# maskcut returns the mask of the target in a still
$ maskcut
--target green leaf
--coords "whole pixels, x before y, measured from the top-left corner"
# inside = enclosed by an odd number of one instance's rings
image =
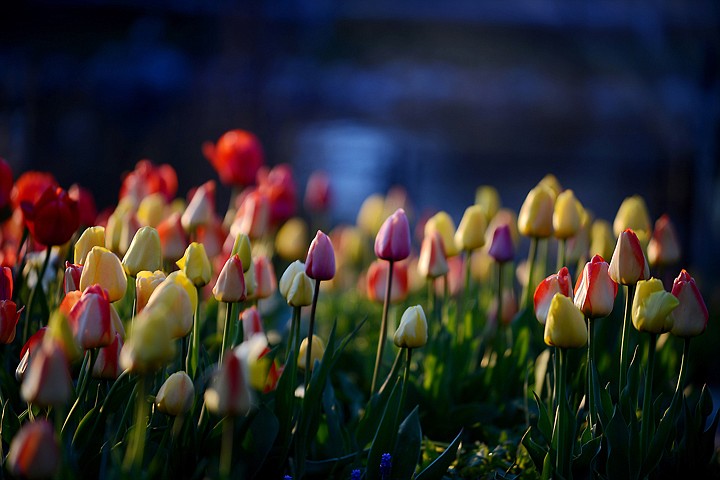
[[[270,410],[267,406],[263,404],[253,417],[250,425],[245,437],[243,444],[246,449],[247,457],[246,467],[247,477],[250,478],[261,468],[274,443],[277,434],[279,430],[279,423],[277,418]]]
[[[362,448],[369,444],[372,440],[380,422],[392,390],[398,382],[398,372],[402,362],[397,361],[380,390],[370,398],[366,407],[365,412],[360,420],[355,434],[358,445]],[[398,356],[402,355],[402,349],[399,349]]]
[[[674,395],[673,400],[661,419],[656,431],[650,442],[647,454],[641,470],[641,475],[648,475],[656,468],[660,461],[664,450],[676,425],[682,403],[681,402],[682,394],[678,395]]]
[[[550,419],[548,409],[539,397],[534,391],[533,393],[537,406],[539,415],[538,420],[538,424],[537,426],[539,431],[547,441],[552,438],[553,427]]]
[[[538,472],[542,471],[544,459],[547,455],[549,448],[548,444],[542,446],[532,438],[533,427],[529,427],[526,431],[521,440],[521,444],[526,448]]]
[[[636,347],[628,370],[627,379],[627,384],[623,389],[620,396],[620,405],[622,409],[623,417],[629,419],[633,418],[637,409],[638,401],[638,392],[640,381],[640,373],[639,375],[641,361],[638,354],[639,352],[639,347]]]
[[[403,383],[401,378],[396,384],[392,391],[381,420],[373,440],[368,456],[366,478],[369,480],[380,479],[380,474],[379,468],[382,454],[392,452],[397,429],[397,418],[399,413],[401,392]]]
[[[20,423],[17,416],[14,412],[10,403],[9,399],[5,401],[2,407],[2,418],[0,422],[1,434],[2,440],[9,445],[11,441],[20,428]]]
[[[628,456],[629,450],[629,432],[620,408],[615,407],[612,418],[605,429],[605,435],[608,445],[608,456],[606,466],[606,470],[608,478],[630,478],[630,468]]]
[[[345,453],[345,446],[343,441],[344,437],[342,430],[339,413],[340,407],[336,399],[333,387],[331,383],[327,382],[322,396],[323,408],[325,415],[325,419],[328,430],[328,436],[330,440],[325,446],[327,448],[328,454],[335,457],[339,457]]]
[[[440,480],[443,478],[451,464],[455,461],[460,443],[463,431],[462,429],[446,449],[429,465],[415,477],[415,480]]]
[[[420,456],[422,440],[422,435],[417,405],[401,424],[399,428],[398,435],[393,454],[393,463],[391,473],[391,479],[403,480],[411,478],[414,473],[418,463]]]

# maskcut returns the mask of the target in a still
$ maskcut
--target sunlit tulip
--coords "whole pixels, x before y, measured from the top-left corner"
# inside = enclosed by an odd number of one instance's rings
[[[105,228],[101,226],[93,226],[85,229],[76,242],[74,248],[74,264],[83,265],[88,254],[93,247],[97,246],[104,247],[106,239],[105,236]]]
[[[187,293],[190,300],[193,312],[196,311],[199,299],[198,298],[198,293],[197,289],[189,278],[185,274],[182,270],[174,271],[167,275],[167,280],[174,282],[181,286]]]
[[[174,213],[158,224],[157,229],[161,243],[163,258],[168,261],[174,262],[182,257],[189,243],[187,237],[186,233],[181,224],[181,217],[179,213]]]
[[[536,317],[541,324],[545,324],[552,300],[556,293],[560,293],[564,296],[568,297],[572,299],[572,284],[569,272],[567,267],[562,267],[558,273],[550,275],[541,282],[537,287],[534,293],[534,309]]]
[[[507,224],[504,224],[495,229],[488,253],[497,263],[504,263],[513,260],[515,254],[513,241],[510,228]]]
[[[34,203],[25,202],[21,206],[23,212],[25,223],[33,238],[39,243],[47,246],[64,244],[71,238],[80,225],[80,220],[77,202],[69,197],[66,191],[58,187],[48,187]]]
[[[13,288],[14,281],[13,278],[13,273],[11,267],[4,266],[0,268],[0,300],[12,300]]]
[[[138,161],[134,170],[126,175],[121,186],[120,195],[121,200],[128,198],[132,198],[138,201],[143,198],[154,193],[161,193],[168,202],[172,199],[177,191],[177,176],[173,167],[167,164],[155,165],[149,160],[145,159]]]
[[[237,254],[232,256],[227,260],[219,274],[217,281],[213,288],[212,292],[216,300],[230,303],[244,301],[246,298],[246,289],[242,262]]]
[[[115,333],[112,327],[110,312],[110,304],[106,291],[98,285],[92,285],[83,291],[82,296],[72,309],[69,316],[71,326],[76,340],[83,349],[89,349],[107,346],[112,342]]]
[[[325,351],[325,345],[321,338],[316,335],[312,335],[312,340],[310,364],[310,370],[314,370],[315,363],[321,361]],[[297,367],[305,371],[307,362],[306,355],[308,344],[308,339],[307,337],[301,341],[297,362]]]
[[[92,369],[92,377],[98,379],[115,380],[122,372],[120,365],[120,353],[123,346],[123,341],[120,333],[115,333],[113,341],[107,346],[99,349],[97,357]]]
[[[61,462],[60,448],[52,424],[44,418],[40,418],[33,422],[25,423],[16,434],[12,440],[6,462],[8,471],[14,478],[25,478],[29,480],[51,478],[58,472]]]
[[[485,212],[480,205],[473,205],[466,209],[454,237],[456,246],[464,251],[472,251],[485,245],[485,233],[487,221]]]
[[[270,351],[266,337],[263,332],[247,335],[244,341],[233,350],[235,354],[247,368],[248,378],[251,387],[259,391],[264,391],[267,384],[269,371],[273,361],[267,355]]]
[[[587,342],[588,334],[583,314],[573,303],[571,299],[561,293],[556,293],[552,298],[548,312],[544,332],[544,340],[547,345],[563,348],[579,348],[584,346]]]
[[[159,193],[155,193],[142,198],[137,209],[137,218],[141,225],[148,226],[156,228],[162,222],[165,217],[166,201],[163,195]]]
[[[322,171],[315,171],[310,176],[307,182],[304,199],[304,205],[307,210],[311,212],[324,212],[328,210],[331,200],[331,196],[330,179],[326,172]]]
[[[167,378],[160,388],[155,398],[155,402],[159,411],[167,414],[173,416],[183,415],[189,412],[194,400],[195,392],[193,381],[184,371],[180,371],[174,373]]]
[[[669,292],[665,291],[661,280],[652,277],[651,279],[638,281],[632,307],[632,319],[634,327],[639,331],[659,334],[672,330],[674,320],[671,312],[679,306],[679,300]]]
[[[568,189],[561,192],[557,197],[555,201],[553,216],[553,228],[555,237],[561,239],[566,239],[575,236],[581,227],[583,208],[571,189]]]
[[[160,269],[153,272],[149,271],[142,271],[138,272],[135,282],[136,284],[136,313],[142,311],[145,307],[151,295],[158,286],[166,279],[166,275]]]
[[[205,285],[210,281],[212,272],[210,263],[203,244],[195,242],[192,242],[187,248],[183,257],[176,262],[178,266],[195,285],[199,287]]]
[[[261,299],[266,298],[272,295],[277,288],[277,279],[271,262],[266,255],[257,255],[254,261],[254,276],[256,283],[256,287],[252,298]]]
[[[617,241],[609,266],[609,272],[610,276],[616,283],[626,285],[634,284],[641,280],[649,278],[649,269],[647,261],[637,236],[632,230],[628,229],[621,233]]]
[[[591,228],[589,253],[593,255],[599,255],[605,258],[611,258],[615,247],[616,242],[610,223],[603,219],[599,219],[594,221]]]
[[[445,253],[443,241],[439,232],[433,231],[427,234],[423,240],[420,251],[420,255],[418,261],[418,271],[424,278],[433,279],[442,276],[448,273],[449,269]]]
[[[280,257],[288,261],[303,260],[309,244],[309,234],[308,227],[305,221],[299,217],[295,217],[290,219],[281,226],[276,235],[275,240],[275,250]]]
[[[162,252],[160,239],[157,230],[152,227],[144,226],[139,229],[134,236],[133,239],[122,260],[123,267],[128,276],[135,277],[141,271],[154,271],[160,269],[162,265]]]
[[[366,291],[369,299],[376,302],[383,302],[385,297],[385,293],[387,286],[387,280],[390,264],[376,259],[368,268],[366,279]],[[390,302],[395,303],[405,300],[408,295],[409,284],[408,267],[406,262],[392,263],[393,271]]]
[[[259,140],[253,133],[244,130],[236,129],[224,133],[215,144],[211,142],[205,142],[202,147],[203,153],[217,172],[223,184],[234,186],[246,186],[254,183],[259,168],[264,162],[263,151]]]
[[[618,286],[616,282],[612,280],[609,274],[609,264],[599,255],[595,255],[590,262],[586,263],[581,275],[577,280],[574,291],[574,303],[583,313],[587,318],[600,318],[608,316],[613,310],[615,298],[617,294]]]
[[[196,189],[185,210],[181,217],[181,223],[183,227],[187,232],[191,232],[201,226],[208,225],[215,216],[215,194],[216,188],[214,180],[206,182]]]
[[[554,198],[558,198],[557,197],[563,190],[563,188],[556,176],[552,174],[546,174],[537,184],[549,188]]]
[[[418,348],[424,346],[427,342],[428,336],[427,329],[428,331],[427,320],[424,311],[420,305],[416,305],[408,308],[404,311],[399,325],[394,335],[393,340],[395,345],[401,348]]]
[[[245,234],[238,234],[234,239],[231,255],[237,254],[241,260],[244,272],[248,271],[252,265],[252,249],[249,237]]]
[[[108,297],[111,302],[117,301],[123,297],[125,293],[127,285],[127,278],[120,259],[108,249],[97,246],[91,249],[86,258],[80,280],[80,290],[83,291],[88,287],[94,284],[98,284],[108,292]]]
[[[398,209],[389,217],[384,222],[381,226],[376,236],[374,248],[376,256],[381,259],[391,261],[399,261],[408,257],[410,253],[410,231],[408,219],[403,209]]]
[[[311,305],[313,292],[313,283],[305,272],[305,264],[297,260],[289,265],[281,277],[278,288],[281,294],[291,306],[298,307]]]
[[[553,233],[553,216],[555,199],[555,195],[551,189],[544,185],[539,184],[535,188],[531,189],[521,207],[518,218],[518,226],[520,233],[528,237],[543,238],[550,237]]]
[[[205,404],[209,412],[222,416],[236,416],[248,414],[252,406],[252,394],[249,383],[247,368],[239,357],[232,350],[225,354],[222,364],[213,376],[210,387],[204,393]]]
[[[24,307],[18,310],[16,304],[11,300],[0,300],[0,344],[8,344],[12,343],[15,337],[17,324],[21,313]]]
[[[647,255],[650,265],[655,266],[666,266],[675,264],[680,260],[681,252],[680,243],[674,227],[669,217],[664,214],[656,221],[652,236],[649,242],[647,250]]]
[[[122,348],[120,356],[120,364],[122,369],[128,369],[133,372],[143,374],[153,372],[165,365],[175,357],[175,343],[172,338],[168,323],[169,312],[164,307],[152,308],[146,307],[135,319],[127,341]]]
[[[38,351],[34,355],[22,382],[21,389],[21,395],[24,400],[42,407],[59,406],[66,404],[70,398],[72,387],[72,383],[68,367],[68,361],[62,349],[54,342],[50,341],[45,338]]]
[[[170,279],[165,279],[153,292],[150,296],[143,312],[156,309],[161,311],[168,315],[166,322],[166,327],[171,338],[181,338],[187,335],[192,329],[194,311],[191,299],[186,290],[177,282]],[[138,319],[134,320],[137,324]]]
[[[481,206],[485,215],[486,221],[489,222],[493,218],[500,208],[501,204],[500,195],[495,187],[488,185],[484,185],[477,188],[475,194],[475,204]]]
[[[319,229],[309,248],[305,262],[305,272],[311,279],[320,280],[329,280],[333,278],[335,274],[335,256],[333,246],[329,237]]]
[[[270,205],[268,197],[257,190],[253,190],[245,195],[238,209],[233,222],[230,228],[230,232],[235,236],[242,233],[247,235],[253,240],[262,238],[267,233],[270,222]]]
[[[615,236],[620,236],[623,231],[630,229],[634,231],[638,236],[643,238],[647,243],[651,232],[651,223],[650,218],[646,204],[643,198],[637,194],[632,196],[625,198],[619,208],[613,223],[613,229]]]
[[[437,231],[442,239],[446,257],[452,257],[458,254],[460,250],[455,243],[455,226],[453,220],[447,212],[441,211],[431,217],[426,223],[424,229],[425,236],[434,231]]]
[[[704,332],[706,328],[709,316],[708,311],[702,296],[694,280],[687,271],[683,269],[679,275],[674,281],[671,293],[679,300],[679,305],[673,312],[674,321],[671,333],[677,336],[686,338],[696,336]]]

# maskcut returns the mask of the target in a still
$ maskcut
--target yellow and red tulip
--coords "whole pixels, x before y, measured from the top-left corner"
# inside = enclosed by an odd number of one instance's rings
[[[676,336],[688,338],[699,335],[704,332],[707,326],[709,315],[708,311],[702,296],[694,280],[687,271],[683,269],[679,275],[674,281],[671,293],[679,300],[679,304],[673,313],[674,321],[671,333]]]
[[[554,296],[558,293],[572,300],[572,283],[569,271],[566,267],[562,267],[558,272],[547,277],[537,286],[533,296],[534,304],[534,309],[536,317],[541,324],[546,324],[548,313]]]
[[[609,264],[599,255],[595,255],[590,262],[586,263],[581,275],[577,280],[574,292],[574,303],[583,313],[587,318],[599,318],[606,317],[612,312],[616,295],[617,295],[618,285],[609,275]]]

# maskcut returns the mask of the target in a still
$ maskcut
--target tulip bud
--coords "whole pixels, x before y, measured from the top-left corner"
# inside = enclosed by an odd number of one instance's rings
[[[122,221],[118,244],[111,250],[121,256],[125,255],[133,239],[141,227],[134,210]]]
[[[193,241],[187,248],[183,257],[176,262],[178,266],[192,282],[197,288],[205,285],[210,281],[211,275],[211,266],[205,251],[204,245]]]
[[[495,187],[487,185],[484,185],[477,188],[475,194],[475,204],[481,206],[485,215],[486,222],[490,222],[500,208],[501,202],[499,194]]]
[[[42,407],[65,405],[70,398],[72,381],[69,373],[67,359],[63,352],[56,343],[45,339],[42,345],[34,355],[21,385],[21,395],[24,400]]]
[[[194,194],[181,217],[181,223],[186,232],[191,232],[201,226],[209,225],[215,217],[215,194],[216,188],[214,180],[210,180],[205,183],[196,189]]]
[[[321,362],[325,351],[325,345],[321,338],[316,335],[312,335],[312,340],[311,357],[310,361],[311,365],[310,370],[313,370],[316,362]],[[306,355],[308,344],[308,339],[307,337],[302,340],[299,350],[297,367],[304,370],[306,369]]]
[[[671,334],[681,337],[689,337],[696,336],[704,332],[706,328],[709,316],[707,308],[700,292],[694,280],[687,271],[683,269],[679,275],[674,281],[672,290],[672,294],[679,300],[679,305],[673,313],[674,321]]]
[[[281,226],[277,233],[275,240],[275,249],[279,256],[288,261],[303,260],[309,244],[308,235],[309,237],[308,227],[305,221],[299,217],[295,217],[290,219]]]
[[[240,320],[242,324],[244,338],[248,339],[257,334],[264,334],[264,328],[260,314],[257,308],[254,306],[244,310],[240,315]]]
[[[213,288],[212,293],[217,301],[231,303],[244,301],[246,298],[246,289],[242,263],[237,254],[232,256],[227,260],[218,276],[217,282]]]
[[[598,219],[593,222],[591,229],[591,234],[590,253],[599,255],[604,258],[611,258],[616,242],[610,224],[606,220]]]
[[[259,140],[253,133],[236,128],[225,133],[218,139],[217,144],[207,142],[203,144],[203,153],[218,173],[222,183],[226,185],[246,186],[252,184],[255,180],[258,170],[264,161],[264,154]]]
[[[252,406],[252,394],[249,386],[247,369],[241,360],[233,351],[229,351],[225,355],[221,366],[214,375],[210,386],[205,392],[204,397],[206,406],[209,411],[220,416],[236,416],[248,414]]]
[[[300,271],[292,279],[292,281],[287,291],[286,300],[289,306],[298,307],[307,306],[311,305],[314,292],[313,289],[313,282],[304,271]]]
[[[119,300],[124,296],[127,285],[127,280],[126,275],[120,260],[116,255],[106,248],[96,246],[91,249],[86,258],[80,280],[80,290],[83,291],[88,287],[94,284],[98,284],[108,292],[108,297],[111,302]]]
[[[20,310],[17,309],[17,305],[11,300],[0,300],[0,343],[4,344],[8,344],[12,343],[15,337],[17,324],[21,313],[24,308],[23,306]]]
[[[547,345],[562,348],[579,348],[584,346],[587,342],[587,338],[588,334],[583,314],[573,303],[571,299],[561,293],[556,293],[552,298],[548,312],[544,333],[544,340]]]
[[[246,288],[246,293],[248,298],[254,298],[256,287],[257,289],[257,282],[255,278],[255,273],[254,262],[251,262],[249,269],[245,272],[244,277]]]
[[[384,209],[384,200],[382,196],[377,193],[366,198],[362,204],[359,210],[356,221],[357,226],[368,235],[375,236],[378,232],[381,226],[381,221]]]
[[[166,320],[168,332],[171,338],[175,339],[184,337],[192,330],[194,310],[190,297],[185,288],[177,282],[170,279],[166,279],[151,294],[146,306],[142,311],[158,309],[168,315]]]
[[[625,198],[618,210],[613,224],[613,228],[615,236],[620,236],[623,231],[630,229],[634,231],[638,237],[649,239],[651,228],[651,224],[649,214],[644,200],[640,195],[635,195],[630,197]]]
[[[382,302],[384,301],[390,264],[387,262],[376,260],[369,266],[367,274],[366,288],[367,294],[369,299],[376,302]],[[407,298],[409,286],[408,269],[406,262],[392,263],[393,271],[390,303],[396,303],[404,300]]]
[[[68,362],[71,363],[79,359],[82,355],[83,351],[74,334],[69,319],[69,311],[67,314],[61,311],[55,311],[51,316],[48,323],[47,332],[43,337],[46,342],[51,342],[61,348]]]
[[[93,366],[92,376],[97,379],[116,380],[122,371],[120,367],[120,353],[123,346],[123,341],[120,333],[115,333],[113,342],[109,345],[100,349],[96,360]]]
[[[169,376],[160,388],[156,396],[155,400],[158,410],[171,416],[176,416],[183,415],[189,412],[192,406],[195,394],[194,386],[190,377],[183,371],[179,371]]]
[[[665,291],[661,280],[652,277],[651,279],[638,281],[632,307],[632,320],[636,329],[640,331],[659,334],[670,331],[673,327],[673,317],[671,313],[679,304],[679,300],[669,292]]]
[[[439,232],[433,231],[425,235],[421,246],[420,255],[418,261],[418,271],[424,278],[433,279],[442,276],[448,273],[449,269],[445,253],[444,244]]]
[[[252,239],[258,239],[262,237],[267,233],[270,221],[271,209],[269,198],[258,190],[253,190],[245,196],[237,212],[230,229],[231,233],[235,236],[242,233],[247,235]]]
[[[680,259],[681,253],[680,244],[674,227],[670,219],[667,215],[663,215],[656,221],[654,230],[648,246],[647,254],[650,265],[655,266],[665,266],[677,263]]]
[[[575,236],[581,227],[583,208],[581,204],[575,196],[573,191],[569,189],[562,192],[557,196],[554,207],[553,218],[553,228],[555,237],[561,239],[566,239]]]
[[[84,349],[98,348],[109,345],[113,340],[115,332],[112,327],[110,312],[110,305],[106,291],[100,285],[92,285],[84,290],[80,299],[73,307],[69,317],[74,336],[79,345]]]
[[[437,231],[442,239],[446,258],[450,258],[458,254],[459,250],[455,243],[454,234],[455,236],[455,226],[453,221],[447,212],[441,211],[429,218],[425,225],[424,232],[426,237],[432,232]]]
[[[539,184],[530,191],[521,207],[518,218],[518,228],[522,234],[529,237],[544,238],[551,236],[553,233],[553,218],[555,196],[550,188],[543,185]]]
[[[399,261],[408,257],[410,253],[410,232],[409,223],[404,210],[400,208],[389,217],[385,221],[381,226],[376,237],[374,249],[377,257],[384,260],[393,261]]]
[[[16,478],[38,479],[54,477],[59,468],[61,460],[59,446],[52,425],[47,420],[40,418],[33,422],[29,422],[22,426],[12,440],[7,459],[7,467],[12,476]]]
[[[496,228],[493,235],[492,241],[488,250],[488,254],[499,263],[504,263],[512,260],[515,254],[514,250],[514,246],[510,229],[507,223]]]
[[[272,295],[275,291],[277,287],[277,281],[272,264],[266,255],[258,255],[254,261],[254,276],[256,283],[256,287],[253,293],[253,298],[260,299],[266,298]]]
[[[614,306],[614,302],[618,288],[617,282],[613,281],[609,274],[609,264],[599,255],[595,255],[590,262],[586,263],[581,276],[577,280],[574,292],[575,298],[574,303],[583,313],[587,318],[600,318],[608,316],[612,311]]]
[[[160,238],[163,258],[168,261],[174,262],[182,257],[188,244],[188,240],[181,223],[181,217],[179,213],[174,213],[157,225],[158,234]]]
[[[5,266],[0,267],[0,300],[11,300],[13,291],[13,277],[12,268]]]
[[[482,206],[474,205],[466,209],[454,237],[455,243],[461,250],[470,252],[485,245],[486,216]]]
[[[83,265],[88,254],[93,247],[97,246],[104,247],[106,242],[105,235],[105,228],[101,226],[93,226],[85,229],[75,244],[74,249],[74,264],[79,265]]]
[[[166,201],[163,195],[159,193],[153,193],[143,198],[138,206],[137,217],[141,225],[156,228],[160,225],[165,217]]]
[[[50,186],[46,188],[39,198],[33,203],[23,201],[20,206],[23,212],[24,221],[32,237],[40,244],[48,246],[66,244],[81,224],[77,202],[68,195],[66,191],[59,187]]]
[[[322,171],[315,171],[310,176],[307,183],[304,200],[304,204],[307,210],[313,212],[323,212],[327,211],[330,205],[331,196],[330,181],[328,175]]]
[[[82,265],[78,265],[72,264],[66,261],[65,265],[64,282],[63,280],[64,288],[64,293],[66,294],[72,291],[79,290],[79,285],[83,267]]]
[[[394,344],[400,348],[416,348],[424,346],[427,342],[428,337],[427,330],[428,329],[426,317],[424,311],[420,305],[415,305],[406,309],[401,318],[400,324],[397,329],[393,338]]]
[[[192,282],[185,274],[182,270],[178,270],[171,273],[167,276],[167,280],[174,282],[181,286],[185,290],[189,297],[193,313],[197,310],[198,300],[198,293],[197,289]]]
[[[549,188],[551,192],[554,199],[556,199],[559,194],[564,190],[556,176],[552,174],[546,174],[540,181],[538,184],[543,186]]]
[[[231,253],[231,255],[238,255],[242,263],[244,272],[248,271],[252,265],[252,249],[249,237],[245,234],[240,233],[235,237]]]
[[[153,372],[160,368],[175,357],[175,343],[172,339],[167,319],[171,315],[164,307],[152,308],[146,308],[136,316],[129,338],[122,348],[120,356],[120,367],[140,374]]]
[[[159,235],[156,229],[148,226],[143,226],[135,234],[122,260],[123,267],[128,276],[135,277],[141,271],[152,271],[159,270],[162,266],[162,249]]]
[[[333,279],[335,273],[335,256],[332,243],[329,237],[319,229],[309,248],[305,263],[305,271],[309,278],[320,281]]]
[[[556,293],[560,293],[564,296],[572,298],[572,288],[570,275],[567,267],[562,267],[558,273],[550,275],[539,284],[536,289],[534,295],[534,308],[536,317],[541,324],[546,324],[547,317],[551,302]]]
[[[161,270],[156,270],[155,272],[143,271],[138,272],[136,278],[136,313],[141,312],[147,304],[150,297],[156,288],[166,279],[166,275]]]
[[[621,233],[619,237],[609,265],[609,273],[611,277],[616,283],[625,285],[634,284],[641,280],[649,278],[649,269],[646,258],[639,241],[638,238],[632,230],[628,229]]]

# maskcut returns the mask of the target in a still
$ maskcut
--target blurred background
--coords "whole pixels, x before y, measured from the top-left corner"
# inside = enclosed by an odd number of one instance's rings
[[[419,209],[447,209],[457,222],[480,184],[496,185],[505,205],[518,210],[527,192],[547,173],[552,173],[598,216],[611,220],[624,197],[638,193],[646,198],[653,219],[667,212],[679,230],[688,266],[696,277],[712,278],[720,265],[720,28],[720,4],[713,0],[620,1],[526,0],[461,0],[449,2],[422,0],[275,0],[234,3],[228,0],[50,0],[25,2],[7,13],[0,29],[0,151],[17,173],[31,169],[52,171],[64,188],[76,182],[93,190],[100,208],[116,203],[122,176],[142,158],[174,165],[178,173],[181,193],[217,175],[201,153],[201,143],[236,127],[253,131],[262,139],[268,164],[290,163],[300,186],[316,168],[329,172],[336,196],[332,212],[335,222],[351,222],[365,196],[402,183]],[[717,304],[716,285],[707,300]]]

